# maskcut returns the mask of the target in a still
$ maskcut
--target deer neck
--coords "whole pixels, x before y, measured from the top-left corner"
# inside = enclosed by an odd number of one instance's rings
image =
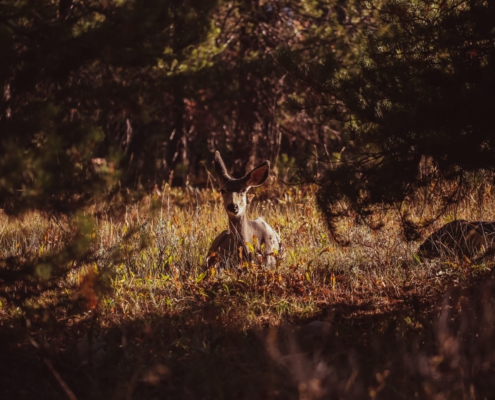
[[[232,217],[229,216],[229,230],[234,233],[237,239],[243,242],[253,240],[249,237],[250,225],[246,215],[244,213],[243,215]]]

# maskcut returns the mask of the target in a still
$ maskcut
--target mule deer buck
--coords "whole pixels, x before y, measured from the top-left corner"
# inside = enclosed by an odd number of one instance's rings
[[[262,253],[266,258],[266,264],[270,267],[276,266],[276,259],[281,246],[279,235],[260,217],[250,222],[246,215],[247,200],[246,196],[249,189],[263,184],[268,179],[270,164],[267,160],[239,179],[234,179],[228,173],[225,165],[218,151],[216,151],[214,162],[225,209],[228,216],[228,230],[223,231],[213,242],[208,252],[207,265],[216,265],[227,266],[240,258],[248,260],[254,257],[253,251],[248,251],[248,247],[255,250],[256,254]]]
[[[424,258],[431,258],[443,256],[452,257],[461,257],[465,256],[469,258],[480,254],[481,258],[495,254],[495,222],[479,221],[470,222],[465,220],[455,220],[445,225],[429,236],[419,248],[419,255]]]

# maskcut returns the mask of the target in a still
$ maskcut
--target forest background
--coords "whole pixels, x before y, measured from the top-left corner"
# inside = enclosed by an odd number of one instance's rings
[[[412,279],[406,269],[417,272],[415,290],[441,272],[458,282],[465,275],[477,280],[490,266],[473,266],[472,260],[418,267],[410,243],[425,234],[427,227],[460,217],[494,218],[490,211],[495,151],[492,117],[495,106],[495,3],[481,0],[261,1],[1,0],[0,5],[0,203],[4,211],[1,289],[3,324],[27,335],[21,345],[37,351],[57,389],[33,383],[30,394],[74,396],[58,372],[67,360],[57,360],[62,345],[42,341],[40,332],[50,332],[72,314],[85,317],[72,322],[72,341],[82,340],[83,332],[97,333],[113,344],[109,314],[126,309],[107,299],[102,293],[118,293],[117,275],[123,292],[130,291],[136,275],[141,279],[151,276],[151,270],[139,271],[135,260],[148,247],[156,247],[159,284],[179,286],[179,292],[166,292],[153,310],[168,307],[170,320],[160,320],[160,329],[170,329],[170,343],[157,346],[174,354],[173,360],[139,362],[145,353],[113,353],[109,360],[124,364],[109,381],[132,382],[123,389],[100,381],[90,372],[95,394],[133,397],[138,382],[177,378],[193,382],[195,377],[182,370],[202,357],[183,337],[192,336],[205,345],[218,368],[247,329],[264,327],[262,318],[237,324],[235,333],[221,324],[213,331],[210,318],[236,297],[228,288],[233,285],[248,306],[274,281],[284,282],[283,296],[297,296],[297,305],[321,287],[339,288],[353,299],[358,286],[369,295],[379,287],[388,299],[396,297],[419,313],[418,321],[387,315],[384,321],[367,320],[348,336],[356,338],[371,325],[378,334],[415,333],[421,325],[428,334],[447,335],[444,323],[428,324],[420,315],[434,303],[420,301],[425,292],[408,293]],[[216,204],[215,192],[206,195],[197,188],[213,187],[208,172],[214,150],[219,150],[235,176],[268,158],[280,183],[265,198],[287,204],[285,209],[265,207],[268,216],[282,215],[270,222],[283,230],[293,250],[284,272],[220,277],[199,267],[200,250],[207,246],[208,238],[178,229],[172,235],[170,222],[182,227],[191,226],[191,214],[179,210],[171,217],[170,206],[201,208],[203,204]],[[292,386],[260,377],[265,396],[319,398],[334,390],[349,398],[389,396],[398,390],[384,384],[396,360],[392,354],[361,377],[350,349],[341,376],[327,369],[322,378],[311,360],[290,361],[312,371],[308,376],[290,370]],[[411,385],[411,394],[471,396],[490,392],[481,370],[488,375],[494,360],[472,362],[458,348],[440,348],[441,362],[434,350],[401,375],[401,392],[408,391],[410,373],[421,383]],[[281,320],[315,319],[325,294],[301,314],[279,298],[270,300],[277,311],[262,311],[279,324]],[[366,225],[370,236],[380,237],[369,254],[335,249],[352,241],[348,220]],[[318,254],[338,253],[340,258],[315,265],[308,258],[314,250],[303,238],[328,228],[331,234],[319,233]],[[463,351],[482,354],[493,333],[493,313],[486,311],[481,344]],[[200,306],[177,307],[193,293],[201,301],[202,319],[194,328],[182,324]],[[176,396],[201,397],[194,390],[168,384],[145,393],[152,397],[157,389]],[[105,221],[119,220],[120,243],[111,232],[105,250],[93,246],[103,243]],[[201,387],[213,398],[227,388],[211,375]],[[138,306],[132,318],[141,320],[144,329],[133,327],[152,342],[148,318]],[[378,232],[390,219],[394,212],[392,242],[385,246]],[[72,311],[75,291],[90,302]],[[189,234],[200,246],[177,251]],[[140,219],[138,201],[147,202],[150,219]],[[83,390],[86,381],[74,373],[69,385]],[[167,225],[153,225],[156,209],[167,216]],[[67,297],[55,305],[49,294],[64,289]],[[40,367],[28,356],[26,364],[17,364],[18,371]],[[306,223],[289,232],[290,218]],[[375,352],[368,353],[367,363],[383,350],[379,340]],[[122,303],[139,304],[135,292]],[[439,372],[450,377],[440,384],[435,377]],[[465,375],[461,360],[466,360],[472,374]],[[321,215],[303,206],[317,204]],[[264,353],[250,336],[256,354]],[[346,297],[340,307],[356,305]],[[403,252],[389,259],[392,247]],[[184,257],[173,261],[172,248]],[[462,386],[449,387],[449,383],[460,379]],[[248,361],[233,363],[242,370]],[[453,310],[465,295],[457,295]],[[408,336],[400,345],[413,345]],[[171,373],[173,362],[181,372]],[[94,264],[97,270],[80,270]],[[15,351],[8,360],[20,359]],[[278,359],[269,345],[270,357]],[[248,390],[245,396],[259,397]]]

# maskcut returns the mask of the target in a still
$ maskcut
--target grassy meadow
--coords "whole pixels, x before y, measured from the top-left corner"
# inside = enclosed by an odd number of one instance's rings
[[[402,238],[398,213],[387,211],[377,216],[385,227],[375,231],[351,218],[340,221],[339,233],[350,245],[342,247],[335,242],[315,204],[315,187],[283,187],[273,180],[262,188],[251,189],[250,218],[261,216],[281,235],[286,255],[273,270],[265,267],[262,260],[227,269],[206,268],[205,261],[210,243],[228,225],[220,194],[213,190],[177,189],[166,186],[131,206],[96,204],[70,219],[32,212],[17,219],[1,215],[0,244],[3,275],[0,294],[0,397],[7,399],[341,399],[475,399],[492,398],[495,354],[491,347],[494,337],[494,293],[491,259],[475,265],[470,259],[457,260],[439,259],[421,262],[416,253],[419,243],[407,243]],[[495,201],[488,191],[481,201],[477,196],[467,197],[463,203],[425,231],[422,238],[452,219],[495,220]],[[409,213],[418,221],[432,216],[435,205],[418,203]],[[17,281],[7,271],[30,271]]]

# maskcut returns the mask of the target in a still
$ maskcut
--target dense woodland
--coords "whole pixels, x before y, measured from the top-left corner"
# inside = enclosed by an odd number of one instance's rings
[[[0,394],[7,398],[274,398],[391,398],[490,398],[494,389],[490,379],[494,366],[493,260],[487,257],[424,261],[417,254],[418,241],[444,224],[459,218],[494,220],[495,138],[492,121],[495,109],[495,2],[486,0],[0,0],[0,300],[0,348],[5,357],[0,364]],[[226,217],[215,189],[212,159],[217,149],[235,177],[265,160],[271,161],[271,177],[263,189],[256,190],[252,208],[280,233],[287,248],[287,258],[273,269],[255,261],[230,270],[205,269],[206,250]],[[30,377],[21,393],[17,390],[27,370]]]
[[[96,183],[91,168],[93,158],[106,158],[121,186],[151,188],[166,182],[182,185],[192,182],[204,183],[206,175],[201,163],[211,159],[214,149],[219,149],[234,163],[237,174],[260,159],[291,160],[297,155],[305,156],[304,148],[325,144],[333,151],[342,148],[341,128],[332,127],[314,106],[295,112],[285,103],[289,100],[314,102],[318,100],[320,93],[308,96],[310,82],[290,73],[282,61],[295,53],[310,69],[310,64],[323,65],[328,58],[335,58],[345,70],[355,63],[365,30],[373,23],[372,10],[364,8],[358,3],[167,1],[66,1],[2,2],[2,83],[4,90],[1,107],[2,111],[3,152],[10,157],[2,157],[3,201],[22,189],[22,203],[28,206],[52,200],[69,200],[69,192],[86,193]]]
[[[333,203],[345,197],[364,212],[377,203],[397,203],[428,182],[418,180],[418,166],[423,156],[432,161],[443,179],[454,180],[471,171],[491,171],[494,162],[491,115],[494,105],[494,5],[487,1],[273,1],[55,1],[3,1],[0,6],[1,86],[1,199],[6,209],[21,210],[27,207],[73,208],[98,194],[126,187],[131,189],[161,187],[163,183],[204,185],[207,177],[203,164],[210,161],[215,148],[222,152],[238,174],[264,158],[276,163],[280,169],[299,166],[285,179],[315,181],[323,186],[322,206],[331,220]],[[104,178],[94,172],[94,159],[105,159]]]

